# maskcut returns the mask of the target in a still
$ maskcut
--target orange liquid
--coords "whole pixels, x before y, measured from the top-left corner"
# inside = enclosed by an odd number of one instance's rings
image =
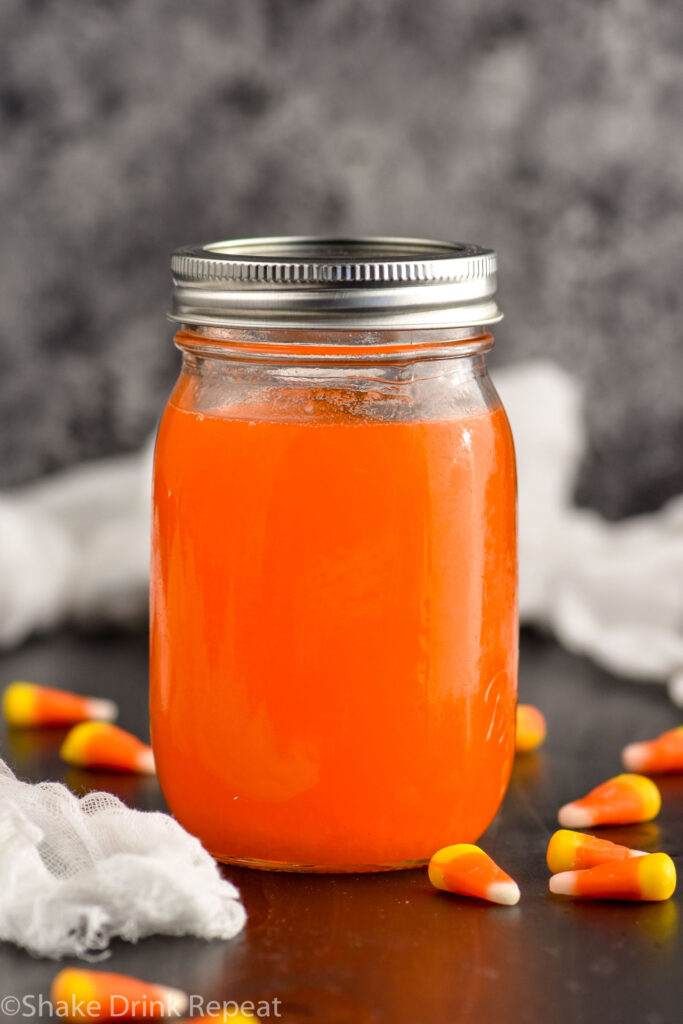
[[[343,395],[330,415],[270,421],[233,409],[199,414],[168,404],[157,443],[153,550],[151,680],[152,739],[162,787],[172,813],[220,859],[274,866],[344,870],[405,865],[426,860],[442,845],[475,841],[495,815],[507,785],[514,749],[517,640],[514,454],[503,409],[450,419],[395,423],[343,414]]]

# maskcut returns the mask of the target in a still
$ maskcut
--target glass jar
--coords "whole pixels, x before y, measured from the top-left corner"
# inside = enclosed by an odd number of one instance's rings
[[[408,240],[268,239],[183,250],[174,257],[176,342],[182,352],[182,371],[160,424],[155,461],[151,626],[151,735],[161,785],[172,814],[221,861],[284,870],[360,871],[416,866],[445,844],[476,841],[495,815],[506,788],[513,758],[517,660],[516,498],[513,444],[504,411],[487,374],[486,353],[494,342],[486,326],[501,317],[494,302],[494,255],[474,247]]]

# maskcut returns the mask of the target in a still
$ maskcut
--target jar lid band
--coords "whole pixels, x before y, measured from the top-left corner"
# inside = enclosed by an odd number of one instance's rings
[[[367,237],[362,238],[279,237],[233,240],[181,248],[172,255],[173,292],[170,319],[191,325],[333,329],[350,330],[486,326],[503,318],[496,302],[496,253],[475,245],[409,238]]]

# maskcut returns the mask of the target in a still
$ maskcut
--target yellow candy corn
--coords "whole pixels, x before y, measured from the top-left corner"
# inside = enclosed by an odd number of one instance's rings
[[[59,972],[52,982],[51,1000],[56,1013],[64,1020],[73,1023],[118,1020],[156,1020],[166,1017],[177,1017],[187,1009],[188,999],[185,993],[169,987],[148,983],[123,975],[80,969],[68,968]]]
[[[625,747],[622,752],[622,759],[625,766],[629,771],[644,772],[649,774],[672,773],[683,773],[683,726],[665,732],[653,740],[631,744]]]
[[[589,828],[605,824],[630,824],[650,820],[658,814],[661,806],[661,797],[658,789],[652,781],[644,776],[633,774],[620,774],[592,790],[583,798],[563,806],[558,813],[559,824],[569,829]]]
[[[514,905],[520,900],[520,892],[518,886],[485,852],[475,845],[467,844],[455,844],[439,850],[431,859],[428,869],[429,879],[432,885],[441,890],[482,899],[505,905]]]
[[[24,681],[16,681],[9,684],[3,693],[2,706],[5,719],[11,727],[20,728],[63,726],[91,720],[113,721],[117,716],[118,710],[116,704],[110,700],[82,696],[59,689],[39,685]]]
[[[578,832],[562,829],[555,832],[550,840],[547,851],[547,861],[549,869],[553,874],[575,869],[582,870],[615,860],[644,856],[644,852]]]
[[[549,883],[550,891],[556,894],[593,898],[638,901],[660,901],[668,899],[676,889],[676,868],[670,857],[662,852],[608,862],[586,870],[568,871],[553,875]]]
[[[521,704],[517,705],[516,725],[516,735],[515,748],[517,753],[527,753],[536,750],[545,741],[547,728],[545,717],[539,709],[532,705]]]
[[[150,774],[155,774],[155,767],[152,749],[131,734],[111,724],[88,722],[76,726],[68,733],[60,750],[61,757],[68,763],[81,768]]]

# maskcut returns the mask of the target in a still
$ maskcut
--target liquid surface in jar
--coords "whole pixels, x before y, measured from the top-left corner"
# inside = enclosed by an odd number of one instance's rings
[[[441,845],[475,841],[493,818],[505,791],[513,757],[517,654],[514,454],[507,420],[502,408],[444,419],[399,421],[344,415],[345,397],[340,393],[337,414],[305,416],[276,418],[233,408],[195,412],[171,401],[163,417],[157,445],[153,540],[151,686],[152,737],[161,785],[172,813],[219,859],[282,865],[344,869],[396,866],[428,859]]]

